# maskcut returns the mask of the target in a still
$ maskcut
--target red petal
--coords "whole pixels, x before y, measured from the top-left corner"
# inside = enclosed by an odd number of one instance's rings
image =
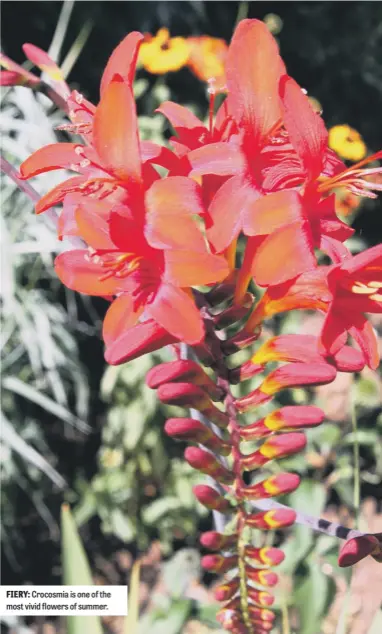
[[[178,157],[168,148],[163,146],[158,145],[150,141],[142,141],[140,144],[140,148],[142,163],[148,162],[156,164],[166,168],[166,169],[170,170],[177,166],[179,161]]]
[[[153,318],[166,330],[175,337],[191,345],[200,343],[204,337],[204,325],[198,310],[194,302],[186,292],[169,284],[161,284],[153,303],[147,306],[147,313]]]
[[[115,79],[109,83],[96,110],[94,121],[93,136],[95,148],[103,163],[105,168],[122,180],[141,181],[141,162],[139,144],[138,125],[134,97],[128,84],[119,79]]]
[[[207,231],[208,239],[218,252],[224,251],[238,234],[242,225],[242,219],[247,209],[252,207],[260,194],[256,190],[251,184],[240,176],[234,176],[227,181],[220,187],[212,200],[208,211],[211,217],[212,225]]]
[[[143,35],[136,31],[128,34],[114,50],[108,61],[102,76],[100,88],[102,98],[108,86],[116,74],[120,75],[124,80],[125,78],[131,87],[134,77],[139,47],[143,39]]]
[[[279,284],[291,279],[304,272],[316,267],[316,261],[313,249],[309,228],[307,223],[294,223],[289,226],[280,228],[270,235],[262,242],[257,251],[253,260],[252,273],[257,284],[261,286],[271,286]]]
[[[41,213],[63,201],[67,194],[78,192],[82,184],[86,182],[86,177],[78,176],[68,179],[62,183],[61,183],[41,197],[34,207],[37,214]]]
[[[355,273],[371,265],[374,268],[379,268],[381,269],[375,274],[379,274],[379,280],[382,275],[382,244],[379,244],[364,251],[351,258],[342,264],[341,269],[342,271],[346,271],[349,273]]]
[[[346,344],[348,321],[340,314],[331,309],[328,313],[325,319],[321,333],[320,342],[326,352],[334,355]]]
[[[207,174],[213,174],[217,175],[228,176],[243,172],[245,165],[245,159],[239,147],[228,143],[217,143],[209,144],[192,151],[188,155],[188,159],[192,167],[191,176],[195,177]]]
[[[140,323],[126,331],[115,341],[108,347],[105,353],[105,360],[112,365],[117,365],[136,358],[147,353],[152,352],[170,344],[175,343],[176,339],[154,321],[151,319],[144,322]]]
[[[322,172],[327,146],[328,134],[322,119],[313,109],[308,98],[302,91],[300,87],[293,79],[286,75],[281,79],[280,86],[280,95],[283,105],[285,125],[292,143],[305,168],[309,172],[311,179],[316,177]]]
[[[379,351],[379,344],[377,336],[371,324],[363,315],[359,315],[353,327],[349,329],[350,334],[355,340],[359,346],[364,356],[366,362],[369,367],[374,370],[378,368],[380,360]]]
[[[59,169],[71,169],[71,165],[78,165],[82,158],[75,152],[76,148],[81,148],[81,145],[73,143],[55,143],[43,147],[35,152],[24,161],[20,166],[20,170],[21,178],[28,179],[41,173]]]
[[[205,127],[195,114],[186,108],[176,103],[170,101],[166,101],[160,105],[161,106],[155,110],[164,115],[168,119],[175,130],[178,128],[184,128],[193,130],[195,128],[202,128],[205,132]]]
[[[183,250],[168,250],[165,254],[165,276],[167,281],[177,286],[184,287],[205,285],[221,281],[227,277],[229,273],[229,268],[225,258],[205,252],[187,251]]]
[[[103,328],[102,332],[104,341],[107,346],[111,345],[115,341],[127,330],[136,324],[140,315],[143,311],[143,307],[139,307],[136,311],[134,308],[134,300],[130,295],[122,294],[113,301],[106,313],[103,323]]]
[[[73,250],[62,253],[55,259],[55,270],[58,276],[65,286],[71,289],[84,294],[101,296],[114,295],[121,283],[117,278],[110,278],[103,281],[99,279],[107,271],[99,264],[95,264],[87,259],[89,255],[87,250]]]
[[[243,229],[245,234],[252,236],[269,234],[283,226],[299,221],[303,220],[303,210],[301,196],[295,191],[279,191],[259,198],[246,208],[243,215]]]
[[[265,24],[258,20],[242,20],[236,29],[229,48],[226,65],[227,79],[230,107],[238,123],[243,122],[247,133],[255,147],[261,144],[274,124],[279,120],[281,113],[278,91],[279,79],[285,71],[284,65],[279,55],[276,41]]]

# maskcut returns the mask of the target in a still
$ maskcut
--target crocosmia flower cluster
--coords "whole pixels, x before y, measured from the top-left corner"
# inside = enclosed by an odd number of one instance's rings
[[[340,188],[355,196],[374,197],[380,188],[379,152],[347,167],[328,145],[328,133],[320,113],[316,112],[305,91],[288,75],[275,40],[263,22],[246,19],[237,26],[225,58],[226,96],[217,95],[211,81],[209,119],[206,125],[184,106],[167,100],[158,109],[175,131],[168,148],[140,139],[132,85],[143,34],[131,32],[112,53],[102,77],[97,107],[75,91],[63,96],[71,122],[66,129],[83,137],[83,143],[59,143],[40,148],[20,166],[22,180],[62,167],[74,174],[43,196],[36,206],[37,214],[62,203],[58,227],[59,236],[78,236],[84,246],[58,255],[54,267],[63,284],[77,292],[104,297],[110,302],[102,327],[108,363],[119,364],[171,344],[176,354],[175,360],[152,368],[146,380],[163,402],[192,409],[185,417],[167,420],[166,433],[191,444],[185,451],[186,462],[210,478],[195,488],[195,496],[205,507],[230,518],[229,529],[204,532],[200,543],[211,552],[202,559],[205,569],[225,576],[215,595],[223,604],[217,618],[224,627],[236,634],[271,631],[274,619],[272,587],[278,582],[273,569],[285,557],[279,548],[266,546],[265,532],[293,525],[297,515],[292,508],[264,504],[268,499],[297,489],[300,477],[288,471],[270,475],[267,464],[303,450],[306,442],[304,430],[322,424],[326,414],[316,406],[284,406],[257,420],[256,409],[289,387],[322,385],[334,380],[338,372],[358,372],[366,365],[375,369],[379,361],[376,335],[365,313],[382,313],[382,245],[352,255],[345,243],[354,231],[336,215],[336,190]],[[295,309],[311,309],[323,313],[323,328],[314,335],[286,334],[257,342],[265,319]],[[341,564],[348,565],[366,554],[380,557],[380,540],[366,535],[348,545]],[[259,375],[259,387],[237,398],[231,387]],[[253,357],[234,368],[230,356],[252,345]],[[245,425],[240,416],[253,411],[254,421]],[[256,533],[256,547],[248,534]],[[258,288],[257,298],[248,288]]]

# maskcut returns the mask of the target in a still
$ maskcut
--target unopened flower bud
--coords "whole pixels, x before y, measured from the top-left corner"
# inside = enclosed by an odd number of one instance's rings
[[[232,484],[235,478],[234,474],[221,464],[212,453],[209,452],[198,447],[188,447],[184,453],[185,458],[192,467],[210,476],[217,481],[223,484]]]
[[[246,558],[250,559],[251,563],[254,562],[264,565],[271,566],[275,566],[281,563],[285,559],[285,554],[280,549],[272,547],[266,547],[258,548],[250,546],[245,547],[245,554]]]
[[[364,535],[348,540],[341,549],[338,560],[339,567],[347,567],[355,564],[369,555],[382,555],[382,550],[380,541],[373,535]],[[377,560],[381,561],[382,557]]]
[[[296,512],[291,509],[284,508],[282,509],[278,509],[261,512],[247,516],[246,520],[246,524],[252,528],[268,530],[277,529],[289,526],[295,522],[296,516]]]
[[[266,570],[255,569],[250,566],[246,566],[245,571],[246,569],[246,574],[247,578],[256,583],[268,587],[272,587],[276,585],[278,581],[278,575],[272,571]]]
[[[201,563],[203,568],[211,572],[222,574],[228,571],[237,566],[238,559],[237,555],[234,555],[225,557],[219,554],[212,555],[207,555],[202,558]]]
[[[299,486],[300,478],[297,474],[285,473],[280,473],[270,477],[254,485],[248,486],[243,489],[243,494],[246,499],[250,500],[263,499],[272,497],[292,492]]]
[[[221,400],[224,395],[222,391],[206,373],[199,364],[192,360],[186,360],[180,359],[171,362],[160,364],[152,368],[148,373],[146,377],[146,384],[152,389],[157,389],[163,384],[176,382],[189,383],[203,387],[208,393],[213,400]]]
[[[298,452],[305,448],[306,444],[306,438],[304,433],[294,432],[286,434],[281,434],[273,436],[266,440],[256,452],[242,457],[241,462],[243,470],[251,470],[259,467],[274,459],[280,459]]]
[[[212,451],[220,454],[226,456],[230,454],[231,450],[230,444],[225,442],[210,429],[200,421],[190,418],[173,418],[168,420],[165,425],[165,432],[170,436],[182,440],[190,440],[204,445]]]
[[[321,385],[329,383],[335,379],[336,375],[336,369],[331,365],[324,363],[311,364],[299,363],[290,363],[278,368],[269,374],[257,390],[255,390],[248,395],[236,400],[236,406],[240,412],[246,412],[252,410],[260,404],[268,402],[278,392],[284,389],[298,386],[317,385]]]
[[[239,589],[240,583],[239,579],[236,577],[232,579],[217,587],[214,592],[215,599],[218,601],[227,601],[233,598],[236,593]]]
[[[228,500],[224,498],[213,488],[207,485],[197,485],[193,487],[193,492],[198,501],[209,509],[211,510],[215,510],[221,513],[229,513],[232,509],[231,505]]]
[[[183,407],[190,407],[202,412],[210,421],[223,428],[227,426],[229,421],[228,416],[214,405],[205,391],[198,386],[191,383],[168,383],[159,386],[157,394],[161,401],[170,405],[177,405]]]
[[[206,548],[213,550],[226,550],[230,549],[236,545],[238,539],[238,535],[236,533],[228,535],[221,534],[215,531],[209,531],[202,534],[200,538],[200,543]]]

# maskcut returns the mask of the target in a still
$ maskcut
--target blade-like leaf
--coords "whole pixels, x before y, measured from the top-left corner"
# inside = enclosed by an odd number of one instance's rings
[[[83,546],[75,523],[68,505],[64,504],[61,510],[62,553],[63,585],[93,585],[93,581],[90,568],[85,551]],[[67,634],[103,634],[103,630],[99,616],[67,616]]]
[[[139,595],[140,573],[140,561],[136,561],[133,566],[130,579],[129,590],[128,616],[126,618],[125,623],[124,634],[136,634],[137,630],[139,614]]]

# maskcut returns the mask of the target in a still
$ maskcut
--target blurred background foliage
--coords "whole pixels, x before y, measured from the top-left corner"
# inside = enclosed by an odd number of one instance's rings
[[[212,525],[209,517],[190,491],[200,476],[182,460],[183,448],[163,435],[163,422],[177,410],[160,405],[143,381],[148,368],[171,357],[171,349],[148,355],[121,367],[105,367],[100,331],[105,302],[71,294],[56,280],[52,266],[55,253],[61,249],[48,218],[34,216],[32,201],[5,176],[1,185],[2,207],[2,465],[2,543],[3,583],[60,583],[59,509],[63,498],[71,504],[97,583],[125,583],[134,560],[142,558],[141,581],[142,632],[202,634],[215,628],[210,576],[201,576],[198,551],[198,534]],[[209,35],[229,41],[238,15],[265,19],[278,39],[289,73],[322,104],[327,127],[347,123],[361,133],[371,153],[382,146],[380,115],[382,99],[382,4],[367,2],[92,2],[2,2],[2,49],[13,60],[24,63],[21,45],[28,41],[53,52],[71,68],[68,82],[97,104],[100,75],[112,50],[128,31],[136,29],[152,33],[167,25],[173,35]],[[359,377],[340,376],[332,385],[310,391],[292,390],[278,404],[317,402],[324,409],[328,420],[322,428],[310,431],[306,454],[287,460],[283,466],[303,475],[303,485],[287,501],[297,509],[368,530],[382,531],[381,500],[382,496],[381,385],[377,374],[366,369]],[[281,617],[276,631],[304,634],[376,634],[382,630],[379,608],[382,579],[378,565],[368,559],[356,569],[352,581],[336,567],[337,541],[298,526],[283,536],[286,557],[276,598]],[[54,129],[64,118],[44,97],[23,88],[3,89],[0,119],[3,155],[16,167],[34,150],[57,139]],[[189,106],[204,119],[207,108],[206,88],[187,68],[158,78],[139,69],[135,86],[142,138],[164,143],[171,133],[162,116],[151,114],[167,98]],[[380,203],[366,200],[349,218],[358,231],[351,245],[355,250],[381,241]],[[318,327],[317,316],[300,313],[274,319],[267,324],[266,335],[290,332],[314,333]],[[51,172],[34,180],[32,186],[41,194],[62,178]],[[60,622],[42,625],[39,633],[65,632]],[[34,623],[10,625],[13,632],[36,632]],[[105,632],[122,632],[119,621],[104,623]],[[354,470],[354,450],[359,451],[359,473]],[[360,477],[360,501],[353,482]],[[374,326],[381,332],[381,320],[374,319]],[[364,598],[366,584],[370,595],[366,606]],[[269,537],[280,543],[281,536]]]

